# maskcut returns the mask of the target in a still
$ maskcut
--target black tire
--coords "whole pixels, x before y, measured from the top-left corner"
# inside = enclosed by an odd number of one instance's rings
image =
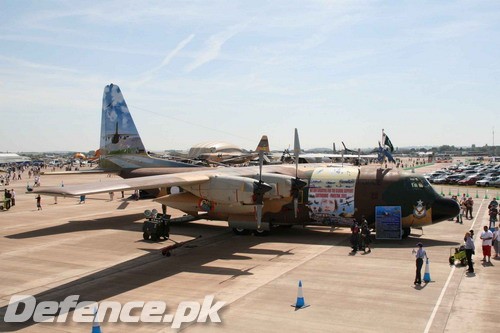
[[[450,256],[449,259],[449,263],[450,265],[454,265],[454,261],[455,261],[453,256]]]
[[[271,232],[267,230],[263,230],[261,229],[259,230],[253,230],[254,235],[260,237],[268,236],[270,233]]]
[[[145,240],[149,240],[150,236],[149,233],[145,232],[143,232],[143,239]]]
[[[402,238],[406,238],[410,235],[411,231],[411,228],[402,228],[403,231]]]
[[[467,260],[465,259],[463,259],[459,262],[461,262],[461,265],[466,266],[467,264]]]
[[[246,235],[250,234],[250,230],[241,228],[232,228],[233,233],[237,235]]]
[[[151,235],[151,239],[153,242],[157,242],[159,239],[158,235],[154,234]]]

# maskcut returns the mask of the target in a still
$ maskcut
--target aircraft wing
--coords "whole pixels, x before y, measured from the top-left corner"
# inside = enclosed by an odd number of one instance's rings
[[[115,172],[107,171],[103,169],[91,169],[89,170],[69,171],[55,171],[41,172],[42,175],[65,175],[84,174],[94,174],[105,173],[109,174],[113,173],[115,174],[119,172]]]
[[[119,179],[102,182],[76,185],[66,185],[63,187],[46,187],[35,188],[31,193],[58,196],[76,196],[121,191],[141,189],[150,189],[175,186],[192,185],[202,183],[209,180],[210,176],[206,173],[194,172],[187,172],[174,174],[153,176],[141,177],[125,179]]]

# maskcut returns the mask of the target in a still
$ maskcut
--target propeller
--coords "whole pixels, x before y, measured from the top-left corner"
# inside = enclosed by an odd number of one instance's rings
[[[298,131],[295,127],[294,146],[294,155],[296,171],[296,175],[294,179],[292,179],[291,184],[291,190],[293,198],[294,206],[294,210],[295,218],[297,218],[298,212],[298,201],[300,190],[308,184],[298,178],[298,166],[300,150],[300,145]]]
[[[264,158],[264,152],[269,152],[269,146],[267,136],[263,136],[257,148],[259,159],[259,181],[254,183],[254,199],[256,212],[257,224],[257,228],[259,229],[261,228],[263,208],[263,200],[265,194],[273,188],[271,186],[262,181],[262,170]]]

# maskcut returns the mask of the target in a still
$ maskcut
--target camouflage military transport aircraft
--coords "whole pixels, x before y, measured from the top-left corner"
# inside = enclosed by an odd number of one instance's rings
[[[455,201],[441,197],[423,176],[392,169],[346,166],[325,163],[303,164],[262,165],[262,152],[268,149],[267,140],[263,140],[259,146],[260,167],[197,168],[151,158],[146,153],[119,88],[115,84],[104,88],[101,142],[108,169],[111,165],[125,177],[135,177],[91,184],[75,185],[66,184],[62,187],[39,187],[33,193],[57,196],[75,196],[131,190],[164,190],[157,192],[165,194],[154,199],[163,205],[178,209],[195,217],[201,216],[205,219],[225,221],[237,233],[245,234],[252,230],[263,235],[274,225],[304,225],[315,224],[347,226],[352,224],[353,217],[360,220],[363,215],[371,225],[375,220],[375,207],[380,206],[400,206],[404,234],[409,235],[411,226],[419,228],[452,218],[459,213],[459,207]],[[294,153],[297,158],[300,151],[296,129]]]

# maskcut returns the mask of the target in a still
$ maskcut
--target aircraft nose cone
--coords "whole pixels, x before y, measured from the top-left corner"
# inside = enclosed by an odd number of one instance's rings
[[[459,205],[455,200],[442,198],[438,198],[432,205],[432,218],[433,222],[438,222],[450,219],[456,217],[460,213],[460,209]]]

